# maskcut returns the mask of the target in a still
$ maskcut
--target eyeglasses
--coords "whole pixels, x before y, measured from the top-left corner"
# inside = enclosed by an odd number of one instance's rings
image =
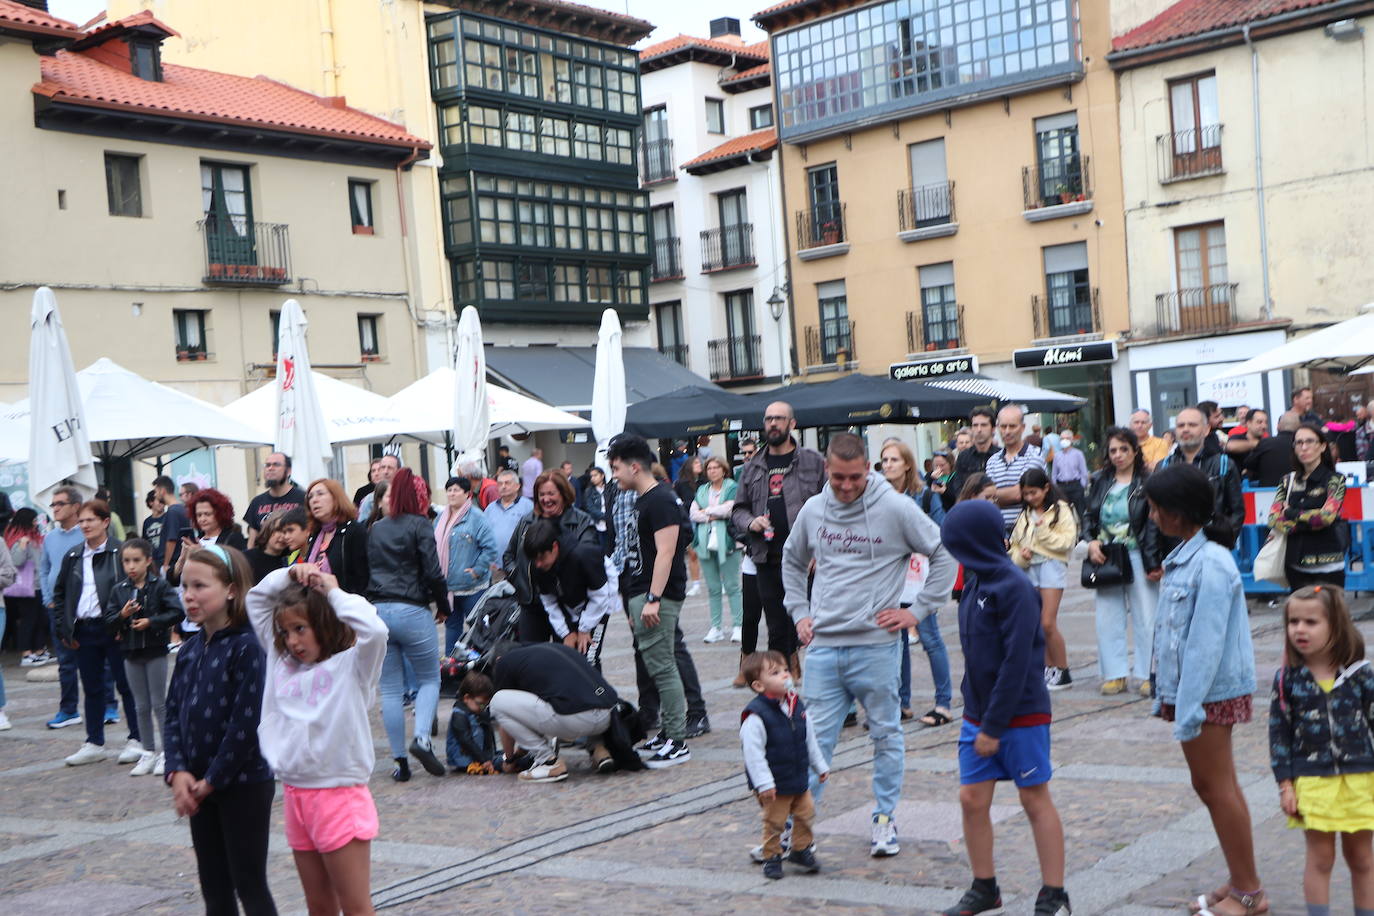
[[[763,419],[765,423],[772,422],[785,422],[790,421],[793,417],[780,415],[765,415]]]
[[[66,506],[74,504],[69,501],[54,501],[49,504],[49,508],[57,508]]]

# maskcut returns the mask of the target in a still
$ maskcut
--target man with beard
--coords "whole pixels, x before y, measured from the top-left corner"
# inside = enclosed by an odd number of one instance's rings
[[[800,678],[797,634],[785,606],[782,573],[783,546],[799,511],[808,499],[820,492],[826,480],[825,460],[818,451],[801,447],[792,436],[796,423],[792,406],[779,400],[767,406],[764,418],[764,438],[766,446],[743,466],[732,514],[736,528],[749,532],[745,559],[756,567],[756,581],[768,628],[768,649],[788,657],[794,678]]]
[[[970,447],[960,449],[955,460],[954,472],[945,489],[948,496],[945,500],[946,510],[952,507],[966,481],[972,474],[984,472],[989,458],[997,450],[994,437],[995,412],[989,407],[977,407],[971,412],[969,425]]]
[[[305,492],[291,480],[291,458],[281,452],[273,452],[264,460],[263,475],[266,490],[251,499],[243,518],[248,529],[248,546],[253,548],[263,520],[274,511],[305,506]]]
[[[1214,494],[1214,519],[1228,522],[1233,532],[1239,532],[1244,521],[1245,507],[1242,495],[1239,469],[1234,459],[1220,451],[1211,451],[1204,446],[1212,434],[1208,416],[1197,407],[1186,407],[1177,414],[1175,431],[1177,442],[1172,451],[1158,463],[1158,470],[1177,463],[1193,464],[1208,475]],[[1166,556],[1179,542],[1161,537],[1161,550]]]

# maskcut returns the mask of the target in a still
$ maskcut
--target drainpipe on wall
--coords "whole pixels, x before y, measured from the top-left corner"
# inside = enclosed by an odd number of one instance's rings
[[[1270,266],[1268,248],[1262,145],[1259,81],[1259,65],[1257,49],[1251,38],[1250,24],[1246,23],[1241,32],[1251,55],[1252,71],[1252,114],[1254,137],[1256,187],[1262,273],[1263,303],[1263,315],[1266,320],[1273,320],[1273,312],[1270,282]]]
[[[419,159],[422,150],[416,147],[407,158],[397,163],[395,170],[395,180],[398,209],[399,235],[406,287],[406,301],[414,326],[412,333],[412,354],[417,373],[423,364],[421,343],[418,332],[426,326],[417,311],[414,272],[412,263],[403,184],[403,172]]]

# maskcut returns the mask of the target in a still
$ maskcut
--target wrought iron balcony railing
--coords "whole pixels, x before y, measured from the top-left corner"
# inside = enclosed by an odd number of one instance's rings
[[[702,252],[702,272],[709,272],[747,266],[754,266],[756,262],[753,245],[753,225],[748,223],[740,223],[702,231],[700,235]]]
[[[956,349],[967,346],[964,331],[964,305],[951,304],[947,306],[934,306],[906,312],[906,322],[908,353],[915,353],[948,349]]]
[[[1221,283],[1202,287],[1181,289],[1156,296],[1157,328],[1160,335],[1224,331],[1237,324],[1235,294],[1238,283]]]
[[[955,221],[954,194],[954,181],[940,183],[905,189],[898,192],[898,211],[900,232],[947,224]]]
[[[1044,339],[1102,333],[1102,327],[1098,288],[1078,288],[1065,295],[1046,296],[1042,295],[1032,295],[1032,305],[1035,339]]]
[[[709,371],[711,380],[735,380],[761,377],[763,373],[761,354],[761,335],[747,335],[708,340]]]
[[[1204,176],[1224,172],[1221,145],[1222,124],[1212,124],[1157,136],[1159,180],[1163,183]]]
[[[243,217],[221,217],[209,216],[197,222],[203,241],[205,257],[204,283],[255,286],[280,286],[292,281],[288,225],[250,221]]]

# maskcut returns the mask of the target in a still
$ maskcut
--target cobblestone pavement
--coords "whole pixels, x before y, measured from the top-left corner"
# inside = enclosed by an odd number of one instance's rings
[[[379,761],[371,783],[383,829],[372,853],[376,903],[398,913],[613,911],[624,916],[665,911],[775,913],[823,908],[837,914],[923,913],[952,904],[968,881],[957,800],[956,725],[930,730],[907,722],[907,771],[898,821],[903,851],[889,860],[867,856],[871,748],[861,727],[844,731],[816,826],[823,873],[768,882],[746,857],[758,834],[757,810],[743,779],[735,724],[747,693],[729,687],[738,658],[737,646],[699,641],[708,626],[705,595],[688,600],[683,618],[716,730],[692,743],[693,761],[669,770],[597,777],[580,751],[567,757],[573,775],[562,784],[525,786],[508,777],[429,776],[417,767],[410,784],[393,784],[380,717],[373,715]],[[0,913],[67,916],[75,905],[84,916],[202,912],[187,825],[174,817],[168,791],[154,778],[133,779],[113,762],[68,769],[61,761],[83,740],[80,726],[51,732],[43,724],[56,710],[57,683],[28,681],[13,654],[3,658],[12,730],[0,734]],[[1185,912],[1184,904],[1226,874],[1209,821],[1191,789],[1183,757],[1166,724],[1148,717],[1148,700],[1100,696],[1091,596],[1074,587],[1060,612],[1077,684],[1054,696],[1054,791],[1067,833],[1068,883],[1076,914],[1135,916]],[[1253,599],[1252,620],[1261,685],[1256,722],[1235,729],[1237,767],[1251,803],[1261,870],[1277,914],[1301,914],[1302,836],[1283,827],[1266,751],[1267,686],[1282,646],[1278,611]],[[999,877],[1010,913],[1030,913],[1039,879],[1030,833],[1013,788],[1006,785],[996,798]],[[283,913],[305,910],[281,824],[279,793],[270,864],[272,885]],[[635,697],[627,626],[618,619],[611,628],[603,665],[616,688]],[[932,685],[923,652],[912,644],[916,712],[929,707]],[[952,603],[940,619],[957,681],[962,669]],[[1334,912],[1350,911],[1349,875],[1341,863],[1333,881]],[[127,732],[123,724],[109,728],[111,746],[121,745]]]

